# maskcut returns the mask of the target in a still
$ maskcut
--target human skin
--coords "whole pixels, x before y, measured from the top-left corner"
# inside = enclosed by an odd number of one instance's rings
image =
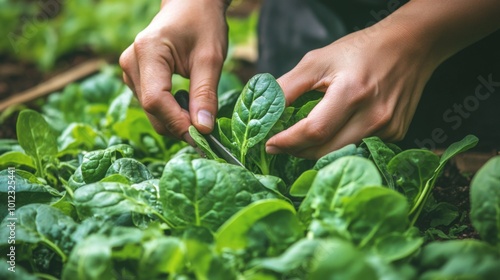
[[[306,92],[313,90],[325,91],[325,96],[307,117],[295,125],[271,138],[266,144],[266,151],[271,154],[288,153],[301,157],[316,159],[329,152],[350,143],[357,143],[366,136],[376,135],[387,141],[396,141],[403,138],[409,126],[425,85],[437,66],[452,55],[465,47],[500,28],[500,0],[443,0],[439,1],[413,0],[379,22],[367,28],[348,35],[324,47],[308,52],[296,67],[278,79],[289,104]],[[134,43],[121,55],[120,64],[124,70],[124,80],[133,89],[157,132],[191,142],[187,135],[188,125],[193,124],[201,133],[209,133],[213,128],[213,120],[217,110],[216,89],[227,47],[227,25],[224,17],[227,1],[201,0],[164,0],[160,11],[147,28],[138,35]],[[190,93],[191,97],[189,113],[178,107],[171,94],[171,77],[174,72],[191,79]]]

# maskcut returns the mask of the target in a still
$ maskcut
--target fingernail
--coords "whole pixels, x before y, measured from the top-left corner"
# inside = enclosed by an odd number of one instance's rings
[[[214,120],[213,116],[209,111],[205,110],[200,110],[197,115],[198,121],[199,124],[204,126],[210,129],[210,130],[214,128],[213,127]]]
[[[266,153],[271,154],[278,154],[283,153],[282,150],[274,146],[266,146]]]

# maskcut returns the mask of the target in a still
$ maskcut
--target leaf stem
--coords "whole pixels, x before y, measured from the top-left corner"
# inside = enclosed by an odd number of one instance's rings
[[[41,241],[51,248],[53,250],[60,256],[63,263],[65,263],[67,259],[67,257],[65,253],[54,243],[48,239],[42,237]]]

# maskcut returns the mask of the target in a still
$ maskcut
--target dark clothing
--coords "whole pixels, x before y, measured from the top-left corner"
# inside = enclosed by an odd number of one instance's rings
[[[480,41],[464,49],[440,65],[427,84],[409,130],[404,140],[397,144],[405,148],[416,147],[439,148],[445,147],[469,134],[474,134],[480,139],[478,150],[500,149],[500,29]],[[259,72],[268,72],[278,77],[293,68],[308,51],[325,46],[345,35],[373,24],[406,3],[408,1],[362,0],[353,1],[311,0],[273,0],[263,2],[259,25],[259,59],[257,67]]]

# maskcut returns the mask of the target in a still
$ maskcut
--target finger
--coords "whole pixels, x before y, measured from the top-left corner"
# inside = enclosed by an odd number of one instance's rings
[[[171,81],[174,64],[171,50],[167,47],[163,47],[151,42],[155,42],[154,38],[143,37],[136,40],[134,44],[139,67],[140,77],[140,90],[139,99],[144,110],[158,120],[155,126],[162,126],[179,140],[188,130],[190,123],[189,116],[186,111],[181,109],[171,93]]]
[[[310,57],[316,52],[312,51],[304,56],[304,58],[291,70],[279,78],[277,80],[281,87],[285,95],[287,102],[287,106],[291,104],[300,96],[306,92],[316,89],[325,88],[321,83],[321,78],[320,73],[324,72],[316,69],[318,64],[314,62],[313,58]]]
[[[353,114],[356,109],[348,104],[348,99],[344,96],[349,94],[346,90],[347,88],[338,84],[330,85],[324,97],[306,118],[284,131],[272,137],[266,144],[266,151],[271,154],[282,153],[288,153],[293,154],[308,148],[320,146],[335,137],[337,132],[341,129]]]
[[[311,159],[318,159],[323,156],[331,152],[339,149],[349,144],[359,144],[363,138],[364,138],[372,134],[362,125],[364,123],[349,120],[341,129],[336,135],[327,142],[317,146],[313,146],[300,150],[296,150],[291,153],[295,156],[300,157]]]
[[[205,134],[209,133],[213,130],[215,117],[217,113],[217,88],[224,57],[216,53],[211,53],[206,56],[201,56],[194,60],[190,76],[190,111],[192,123],[201,133]]]
[[[140,88],[136,88],[135,86],[140,84],[139,81],[140,81],[139,68],[133,48],[133,45],[130,45],[121,55],[119,61],[120,66],[123,70],[123,79],[129,88],[133,91],[137,97],[140,92]]]

